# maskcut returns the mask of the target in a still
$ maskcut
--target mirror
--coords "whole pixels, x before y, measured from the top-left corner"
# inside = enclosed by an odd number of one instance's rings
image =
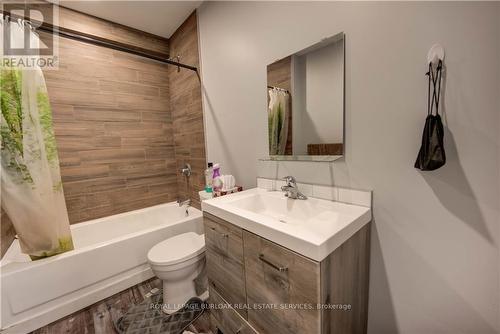
[[[344,64],[345,42],[344,33],[340,33],[277,61],[267,66],[268,127],[269,159],[275,160],[332,161],[341,157],[344,153]]]

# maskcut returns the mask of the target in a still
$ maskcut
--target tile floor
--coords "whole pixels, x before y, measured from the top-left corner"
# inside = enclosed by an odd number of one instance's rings
[[[113,324],[113,319],[117,318],[127,311],[130,305],[139,303],[144,300],[144,296],[154,288],[161,288],[161,281],[157,279],[151,279],[121,292],[59,320],[34,331],[30,334],[61,334],[65,333],[76,334],[116,334]],[[209,318],[209,313],[205,312],[188,330],[196,334],[213,334],[210,329]]]

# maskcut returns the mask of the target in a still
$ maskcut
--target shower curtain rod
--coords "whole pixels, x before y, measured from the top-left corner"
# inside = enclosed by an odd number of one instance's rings
[[[272,89],[279,90],[277,91],[282,91],[288,93],[289,93],[289,91],[285,89],[279,87],[273,86],[269,86],[268,84],[267,88]]]
[[[136,55],[163,63],[180,67],[196,72],[198,71],[197,67],[188,65],[162,57],[160,53],[137,47],[138,48],[132,48],[126,44],[99,37],[65,28],[59,27],[43,22],[33,21],[37,23],[36,27],[35,29],[31,21],[24,18],[25,17],[14,15],[8,15],[1,9],[2,17],[10,21],[12,19],[20,19],[34,29],[51,34],[55,33],[62,37],[86,43]]]

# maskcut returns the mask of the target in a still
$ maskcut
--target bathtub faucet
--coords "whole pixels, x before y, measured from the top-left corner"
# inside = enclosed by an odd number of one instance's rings
[[[177,202],[179,206],[180,207],[184,205],[190,206],[191,202],[191,200],[189,199],[187,199],[183,201],[179,199],[178,198]]]
[[[187,217],[189,215],[189,211],[188,210],[191,204],[191,199],[187,199],[183,201],[179,199],[178,198],[177,202],[180,208],[181,207],[185,205],[186,205],[186,210],[185,212]]]

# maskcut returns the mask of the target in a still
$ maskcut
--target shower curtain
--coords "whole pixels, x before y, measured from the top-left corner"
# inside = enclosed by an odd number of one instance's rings
[[[285,153],[288,132],[289,94],[285,91],[273,88],[269,88],[268,124],[269,154],[272,155],[284,155]]]
[[[73,249],[73,245],[60,174],[57,152],[52,122],[52,115],[47,91],[42,71],[39,67],[13,67],[6,65],[3,60],[0,65],[1,147],[1,205],[11,219],[18,236],[22,252],[30,255],[33,260],[57,254]],[[22,39],[25,28],[22,23],[2,21],[2,29],[10,29],[11,39]],[[31,30],[31,46],[39,45],[38,36]]]

